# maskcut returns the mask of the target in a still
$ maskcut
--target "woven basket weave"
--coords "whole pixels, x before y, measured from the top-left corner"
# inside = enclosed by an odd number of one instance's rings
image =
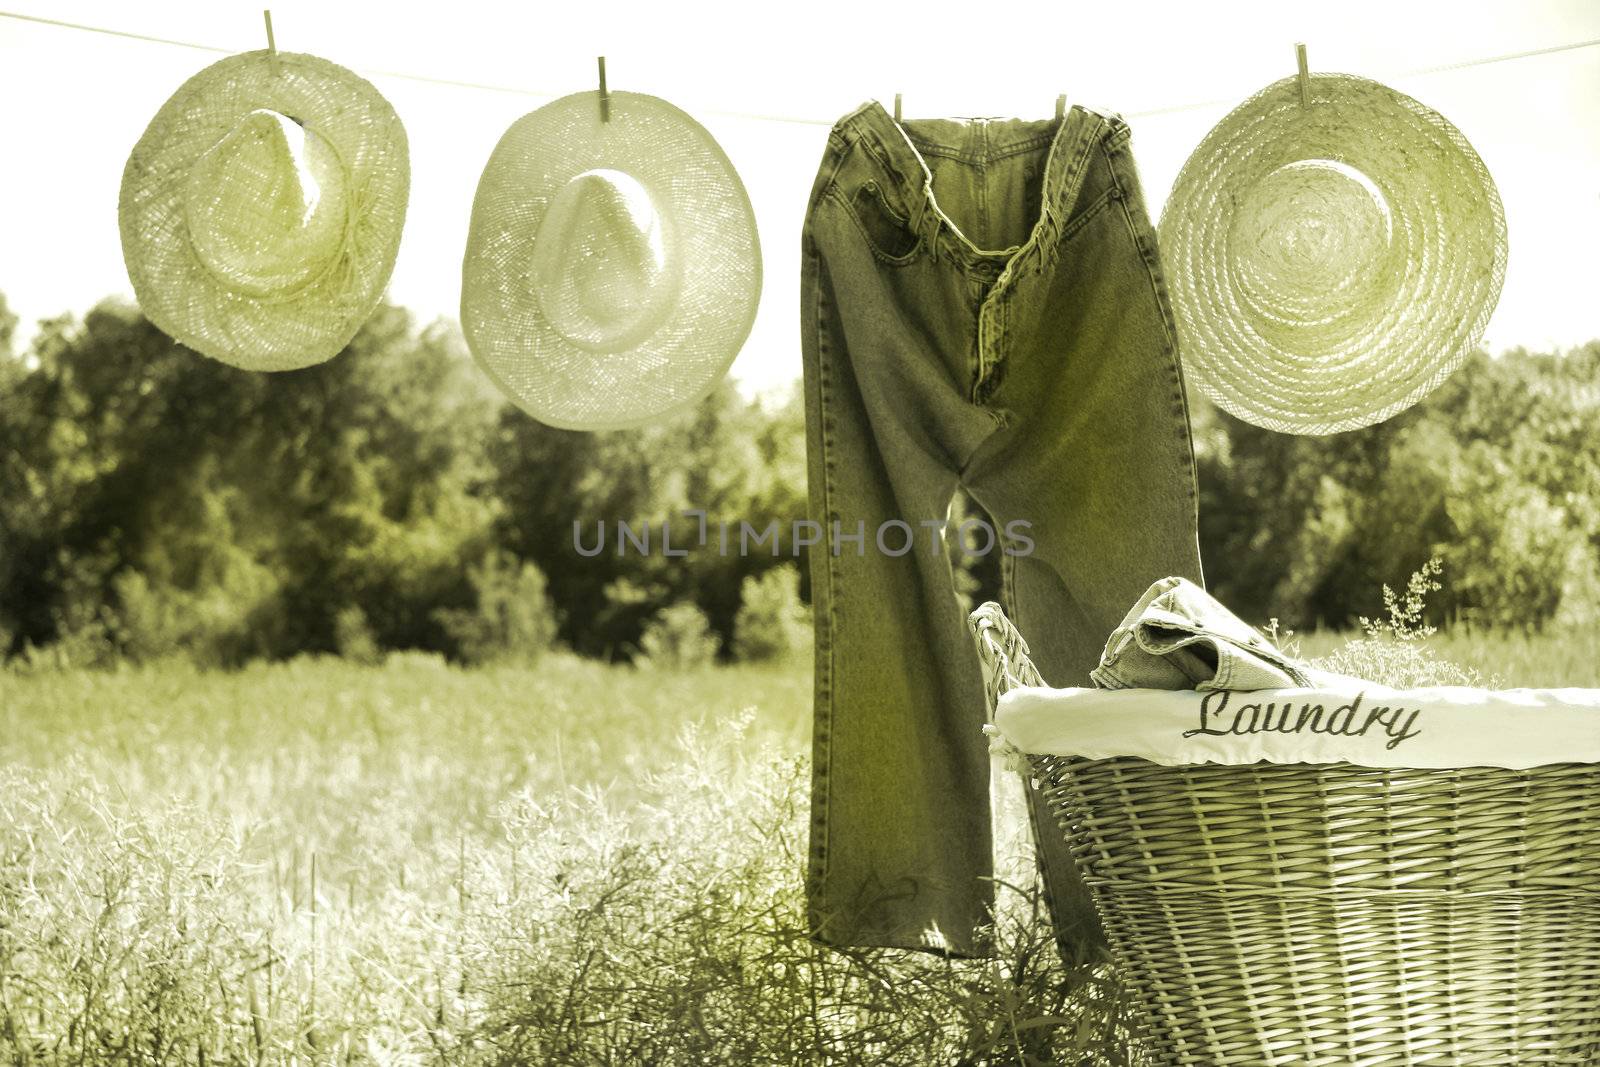
[[[1362,1067],[1600,1065],[1600,764],[1557,764],[1523,771],[1489,768],[1438,770],[1379,769],[1343,764],[1167,767],[1136,758],[1092,759],[1030,755],[1029,761],[1096,903],[1121,977],[1144,1023],[1149,1062],[1158,1065],[1358,1065]],[[970,619],[988,675],[991,711],[1001,694],[1017,685],[1044,685],[1018,632],[992,602]]]

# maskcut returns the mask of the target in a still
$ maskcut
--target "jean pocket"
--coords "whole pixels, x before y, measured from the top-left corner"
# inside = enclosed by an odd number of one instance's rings
[[[914,232],[907,215],[891,204],[882,187],[876,180],[866,180],[850,192],[838,190],[838,198],[876,257],[886,262],[897,264],[911,261],[922,244],[920,235]]]
[[[1062,244],[1068,243],[1109,206],[1113,198],[1113,190],[1108,189],[1100,193],[1094,200],[1071,217],[1061,230],[1058,239]]]

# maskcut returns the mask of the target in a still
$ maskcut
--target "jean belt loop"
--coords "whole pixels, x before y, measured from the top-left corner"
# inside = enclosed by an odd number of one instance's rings
[[[1054,201],[1049,168],[1047,167],[1044,173],[1040,199],[1040,219],[1035,256],[1040,269],[1048,269],[1053,261],[1054,250],[1058,231],[1057,206]]]
[[[1060,226],[1059,207],[1048,192],[1043,198],[1043,206],[1042,210],[1044,221],[1041,237],[1044,242],[1041,258],[1042,266],[1048,270],[1055,261],[1058,251]]]
[[[1046,168],[1046,201],[1050,206],[1049,213],[1050,261],[1054,262],[1060,259],[1062,234],[1073,207],[1067,200],[1069,183],[1066,179],[1067,162],[1063,155],[1052,159],[1053,165]],[[1057,147],[1064,149],[1070,147],[1064,143]]]
[[[929,250],[931,261],[936,263],[939,259],[938,239],[939,235],[939,219],[935,209],[931,185],[925,181],[921,189],[920,206],[921,217],[919,229]]]

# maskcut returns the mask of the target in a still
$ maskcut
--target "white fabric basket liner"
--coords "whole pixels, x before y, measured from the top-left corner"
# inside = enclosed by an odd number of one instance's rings
[[[1185,690],[1016,687],[1000,696],[993,729],[1003,741],[1027,754],[1093,758],[1134,757],[1169,766],[1206,764],[1243,765],[1259,762],[1320,764],[1345,763],[1373,767],[1436,769],[1476,767],[1523,769],[1559,763],[1600,763],[1600,689],[1571,688],[1486,690],[1460,686],[1398,690],[1369,682],[1336,687],[1199,691]]]

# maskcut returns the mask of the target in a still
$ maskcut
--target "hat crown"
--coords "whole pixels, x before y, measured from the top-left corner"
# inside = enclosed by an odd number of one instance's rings
[[[633,176],[615,169],[595,168],[575,175],[552,197],[534,239],[529,282],[534,295],[550,324],[571,343],[593,351],[617,351],[636,345],[657,329],[669,315],[679,282],[679,258],[668,218],[657,206],[647,187]]]
[[[1228,232],[1227,252],[1245,302],[1263,317],[1262,329],[1270,334],[1280,327],[1301,330],[1309,323],[1329,327],[1342,318],[1360,319],[1358,313],[1392,278],[1393,215],[1380,188],[1362,172],[1336,159],[1302,158],[1267,171],[1242,192]],[[1342,344],[1345,331],[1334,329],[1328,339]]]
[[[184,212],[190,244],[201,263],[228,290],[254,297],[289,297],[322,276],[343,251],[350,207],[350,193],[343,164],[330,141],[285,114],[258,108],[248,113],[190,167],[184,191]]]

